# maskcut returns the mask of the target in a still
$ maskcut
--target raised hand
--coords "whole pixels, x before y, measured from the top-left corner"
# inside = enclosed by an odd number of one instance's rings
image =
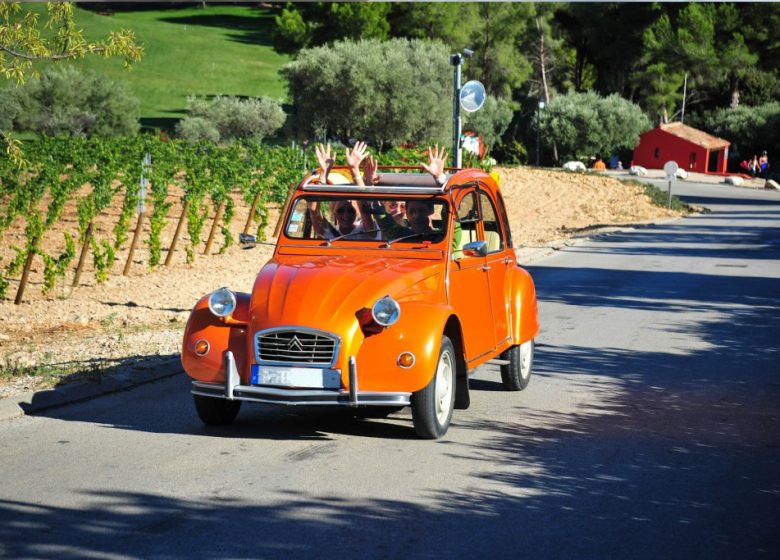
[[[443,174],[447,157],[446,149],[443,146],[440,150],[437,143],[432,151],[430,146],[427,151],[429,160],[427,164],[422,163],[422,167],[428,171],[434,178],[437,178]]]
[[[372,155],[368,155],[364,168],[364,180],[366,184],[371,185],[376,185],[380,180],[381,176],[377,174],[378,167],[378,163]]]
[[[354,172],[358,170],[361,163],[367,154],[367,146],[365,142],[357,141],[353,149],[346,148],[346,159],[348,164],[353,171]]]
[[[335,161],[335,155],[333,152],[329,143],[325,146],[320,143],[315,148],[315,152],[319,165],[322,170],[320,177],[320,184],[327,184],[327,177]]]

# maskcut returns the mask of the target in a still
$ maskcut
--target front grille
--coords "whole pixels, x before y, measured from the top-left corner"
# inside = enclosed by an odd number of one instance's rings
[[[260,332],[256,334],[256,355],[258,362],[268,362],[288,364],[331,365],[334,360],[337,348],[337,338],[322,332],[295,330],[278,330]]]

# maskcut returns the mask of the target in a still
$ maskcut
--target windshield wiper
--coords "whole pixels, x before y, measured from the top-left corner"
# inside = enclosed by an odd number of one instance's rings
[[[393,243],[410,239],[432,235],[437,235],[442,232],[430,231],[431,232],[425,231],[427,232],[419,232],[389,240],[381,248],[390,248]]]
[[[328,240],[326,240],[326,246],[331,246],[331,243],[353,235],[369,234],[374,233],[381,231],[380,229],[373,229],[375,230],[361,231],[357,232],[353,231]]]

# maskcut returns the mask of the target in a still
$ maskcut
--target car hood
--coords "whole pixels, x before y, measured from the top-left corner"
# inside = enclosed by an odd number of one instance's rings
[[[291,325],[303,325],[328,331],[338,330],[341,320],[355,325],[355,313],[364,308],[370,308],[376,300],[385,295],[390,295],[400,302],[436,298],[443,285],[443,264],[439,261],[393,258],[373,256],[301,256],[277,255],[262,268],[255,282],[250,305],[250,319],[254,330]]]

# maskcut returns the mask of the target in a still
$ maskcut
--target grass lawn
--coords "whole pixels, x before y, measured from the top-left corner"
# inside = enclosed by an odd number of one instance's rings
[[[121,59],[92,56],[75,62],[78,66],[100,72],[113,80],[126,82],[131,90],[140,100],[142,123],[151,126],[167,126],[184,114],[187,96],[224,94],[244,96],[265,96],[281,101],[286,100],[286,83],[278,73],[279,68],[290,60],[290,56],[277,54],[272,48],[273,12],[248,6],[231,6],[209,5],[204,9],[199,7],[164,10],[117,11],[110,15],[99,15],[92,11],[76,8],[73,19],[89,40],[105,37],[111,30],[128,29],[135,31],[137,41],[143,44],[145,51],[144,58],[129,71],[125,70]],[[45,11],[43,5],[32,5],[33,9]]]

